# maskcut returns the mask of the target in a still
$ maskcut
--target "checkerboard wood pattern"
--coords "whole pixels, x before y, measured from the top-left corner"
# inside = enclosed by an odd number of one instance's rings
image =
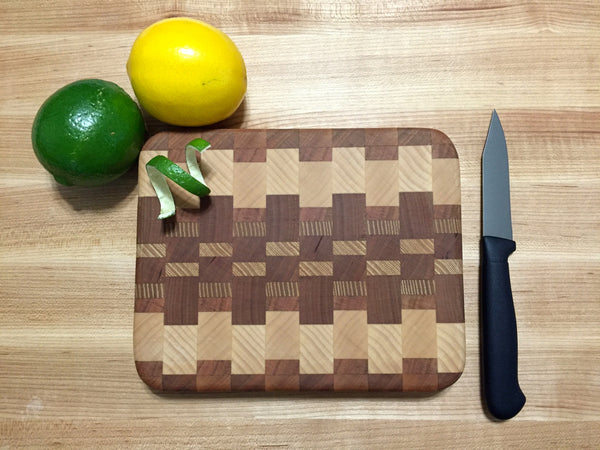
[[[134,330],[134,356],[139,375],[153,389],[167,391],[436,391],[453,383],[463,372],[465,353],[459,160],[453,144],[444,134],[433,129],[304,129],[274,130],[222,129],[188,132],[164,132],[149,139],[140,156]],[[185,144],[198,136],[211,143],[211,148],[198,157],[212,195],[199,199],[172,185],[178,208],[175,218],[158,220],[159,204],[145,171],[145,163],[157,154],[165,155],[185,168]]]

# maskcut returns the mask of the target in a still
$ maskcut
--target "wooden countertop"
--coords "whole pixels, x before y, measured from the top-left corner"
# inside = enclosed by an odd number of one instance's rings
[[[0,446],[59,446],[92,447],[144,446],[389,448],[396,447],[600,447],[600,35],[600,4],[594,1],[422,0],[409,2],[271,1],[194,2],[55,1],[5,0],[0,8],[0,120],[3,175],[0,180]],[[335,127],[431,127],[445,132],[457,146],[461,167],[467,361],[464,374],[455,385],[435,396],[335,395],[156,395],[149,391],[136,375],[132,351],[132,331],[136,225],[136,170],[101,190],[59,187],[36,161],[30,143],[31,122],[39,106],[53,91],[76,79],[92,77],[113,81],[132,93],[124,66],[136,35],[151,22],[176,14],[201,18],[228,33],[242,50],[248,68],[249,88],[243,107],[223,126],[256,128]],[[514,233],[517,249],[510,261],[518,324],[520,381],[528,401],[520,415],[505,423],[492,422],[482,409],[479,375],[478,286],[480,222],[480,159],[492,109],[497,109],[506,133],[510,158]],[[151,134],[168,128],[154,120],[148,121]]]

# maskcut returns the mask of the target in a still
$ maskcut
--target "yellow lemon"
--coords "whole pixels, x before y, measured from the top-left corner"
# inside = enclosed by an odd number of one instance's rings
[[[127,64],[127,70],[133,89],[140,104],[149,114],[162,121],[173,125],[184,126],[200,126],[209,125],[225,119],[235,112],[243,100],[247,86],[246,68],[242,55],[232,40],[223,32],[203,22],[190,18],[178,17],[159,21],[146,28],[137,38],[133,44]]]

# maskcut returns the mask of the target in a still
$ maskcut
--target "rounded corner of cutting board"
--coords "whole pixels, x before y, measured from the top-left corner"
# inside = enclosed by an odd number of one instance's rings
[[[454,158],[459,159],[458,154],[456,147],[453,142],[448,135],[439,129],[431,128],[432,142],[439,144],[445,145],[451,149],[452,155],[450,155]]]
[[[438,387],[437,391],[439,392],[449,388],[455,384],[462,376],[464,372],[461,370],[460,372],[450,373],[438,374],[439,381],[438,382]]]
[[[136,370],[140,379],[145,383],[147,387],[153,391],[158,392],[162,391],[162,362],[144,362],[135,360],[135,364]],[[160,364],[160,371],[157,371],[157,368]]]
[[[448,135],[442,131],[436,128],[430,128],[430,130],[432,134],[432,138],[438,140],[438,142],[447,141],[448,143],[452,143],[452,142]]]

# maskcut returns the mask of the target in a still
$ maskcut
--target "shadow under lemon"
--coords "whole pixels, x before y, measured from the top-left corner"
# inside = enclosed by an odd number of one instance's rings
[[[161,132],[180,132],[182,131],[189,132],[205,130],[209,130],[223,128],[241,128],[245,123],[247,108],[247,100],[245,97],[237,110],[228,118],[214,124],[201,127],[185,127],[168,124],[157,119],[150,115],[144,108],[140,106],[147,127],[149,138]]]

